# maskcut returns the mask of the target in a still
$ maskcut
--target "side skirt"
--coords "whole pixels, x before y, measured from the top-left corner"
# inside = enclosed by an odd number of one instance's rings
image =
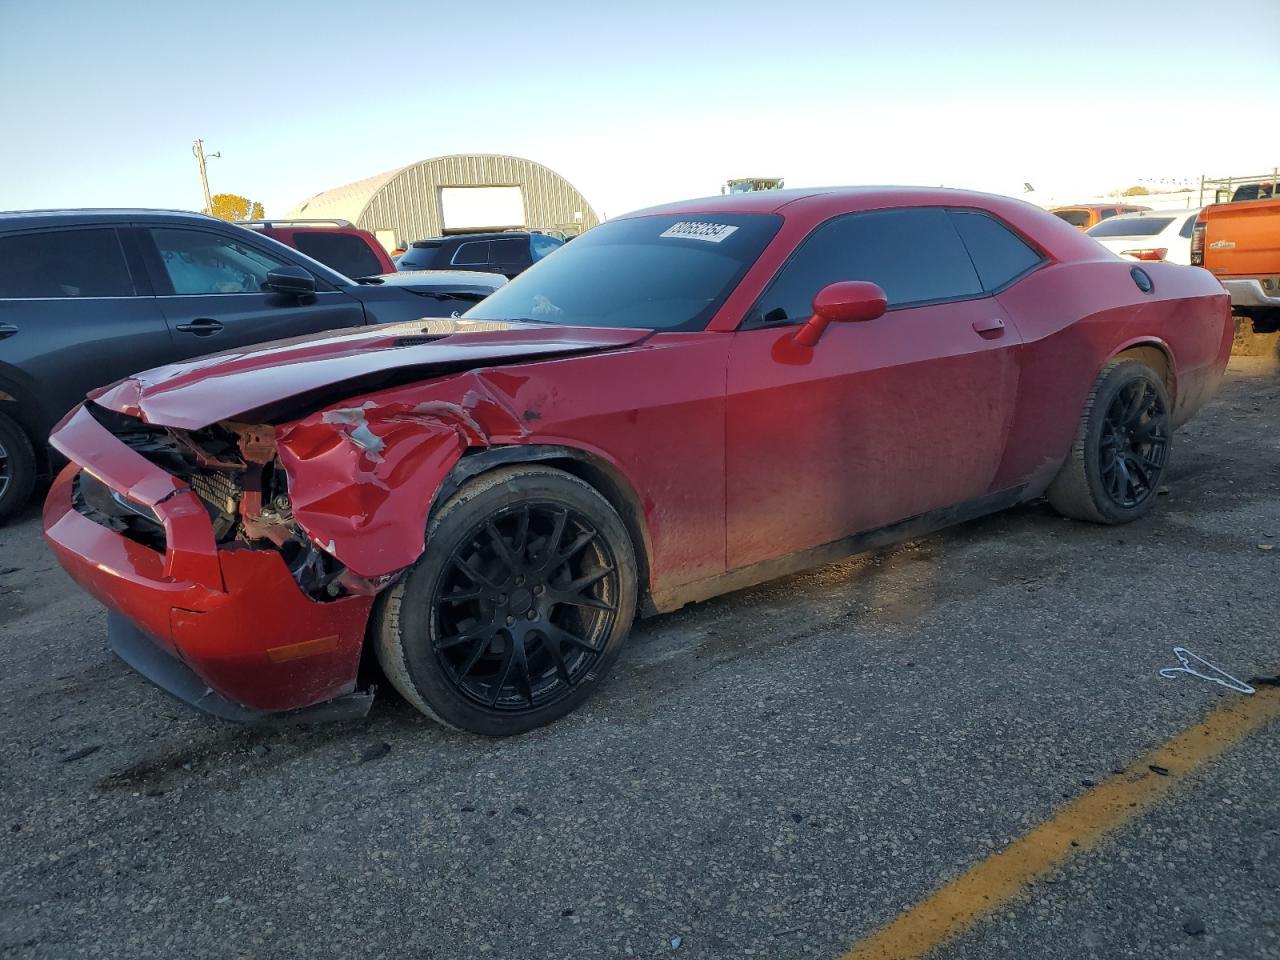
[[[767,560],[708,578],[653,592],[651,605],[646,604],[641,616],[670,612],[687,604],[742,589],[871,550],[894,544],[1009,508],[1033,496],[1026,483],[1016,487],[998,491],[964,503],[922,514],[788,555]]]

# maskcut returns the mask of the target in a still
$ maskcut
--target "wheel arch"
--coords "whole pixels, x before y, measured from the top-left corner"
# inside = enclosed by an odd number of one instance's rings
[[[1123,359],[1135,359],[1145,363],[1161,375],[1170,399],[1171,414],[1176,408],[1178,399],[1176,366],[1172,351],[1168,344],[1158,338],[1148,337],[1133,340],[1124,344],[1108,358],[1108,362]]]
[[[600,493],[619,515],[630,537],[636,561],[639,592],[638,610],[642,616],[653,613],[650,566],[651,544],[640,499],[630,482],[617,467],[605,458],[580,448],[559,445],[542,444],[538,445],[511,445],[482,448],[464,454],[437,491],[432,504],[432,513],[468,481],[503,466],[537,463],[556,467],[587,483]]]

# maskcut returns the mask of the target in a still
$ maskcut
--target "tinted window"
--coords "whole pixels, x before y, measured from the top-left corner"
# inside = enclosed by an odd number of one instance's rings
[[[430,269],[439,255],[440,242],[436,241],[427,242],[419,240],[410,246],[397,262],[397,269],[402,270],[413,270]]]
[[[1094,237],[1126,237],[1153,236],[1159,233],[1173,221],[1173,217],[1128,217],[1108,220],[1097,225],[1087,231],[1087,235]]]
[[[351,234],[316,231],[299,231],[292,234],[293,244],[298,250],[349,277],[366,277],[383,273],[382,264],[362,237]]]
[[[1054,215],[1075,227],[1085,227],[1089,225],[1090,221],[1090,216],[1088,211],[1082,210],[1060,210],[1056,211],[1052,211]]]
[[[529,241],[525,239],[504,239],[491,242],[490,254],[491,262],[497,264],[518,264],[530,262],[529,249]]]
[[[87,228],[44,232],[0,237],[0,298],[69,298],[130,296],[135,293],[116,231],[110,228]]]
[[[847,215],[821,225],[806,239],[762,297],[749,319],[755,322],[798,322],[811,316],[813,298],[820,289],[832,282],[867,279],[878,284],[886,293],[890,307],[979,295],[982,291],[975,269],[946,211],[941,208],[914,208]]]
[[[1113,208],[1108,208],[1100,211],[1099,214],[1099,219],[1104,220],[1116,216],[1119,211]]]
[[[490,258],[489,250],[490,246],[489,241],[473,241],[460,244],[453,255],[452,264],[457,265],[488,265]]]
[[[649,216],[610,221],[585,232],[553,256],[540,261],[464,315],[470,319],[531,319],[582,326],[686,330],[701,330],[781,226],[781,218],[765,214],[722,214]]]
[[[263,290],[267,274],[285,263],[238,241],[203,231],[163,228],[150,230],[174,294],[189,295],[257,293]]]
[[[1040,262],[1042,257],[1010,229],[993,217],[976,211],[950,211],[952,221],[969,252],[984,289],[989,291],[999,289]]]
[[[1192,237],[1194,225],[1198,216],[1198,212],[1188,217],[1179,231],[1179,236],[1188,239]]]
[[[533,260],[538,261],[563,245],[563,242],[553,237],[540,234],[533,234],[530,238]]]

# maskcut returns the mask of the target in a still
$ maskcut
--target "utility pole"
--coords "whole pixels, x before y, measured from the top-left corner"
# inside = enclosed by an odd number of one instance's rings
[[[208,183],[206,164],[207,159],[220,158],[220,151],[210,154],[204,152],[203,139],[196,139],[193,143],[192,151],[197,160],[203,191],[205,203],[204,212],[208,215],[212,215],[212,199]]]

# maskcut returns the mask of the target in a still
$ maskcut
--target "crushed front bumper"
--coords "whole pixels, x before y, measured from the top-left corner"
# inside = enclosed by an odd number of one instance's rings
[[[367,712],[370,696],[356,693],[357,671],[373,597],[354,594],[321,603],[303,594],[278,551],[241,544],[217,546],[209,514],[189,487],[119,441],[81,406],[56,428],[50,443],[70,461],[54,482],[44,508],[44,535],[64,569],[111,612],[111,643],[129,664],[179,699],[226,719],[248,721],[270,714],[298,711],[334,701],[339,716]],[[73,500],[74,479],[84,469],[121,496],[153,513],[164,527],[166,547],[163,553],[105,527],[77,510]]]

